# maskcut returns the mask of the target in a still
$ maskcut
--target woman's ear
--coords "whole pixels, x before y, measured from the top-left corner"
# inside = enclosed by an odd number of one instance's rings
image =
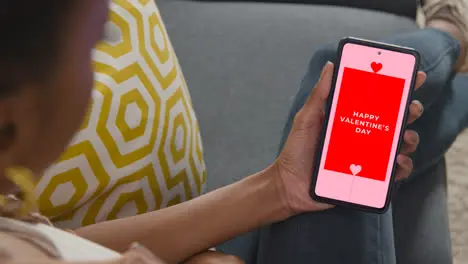
[[[13,120],[12,107],[12,100],[9,95],[8,97],[0,97],[0,186],[0,193],[6,193],[4,192],[10,193],[15,187],[10,181],[4,178],[5,174],[5,170],[12,165],[14,154],[13,150],[14,146],[16,130]]]
[[[0,98],[0,163],[3,163],[4,155],[8,153],[11,148],[13,144],[15,132],[15,126],[11,116],[13,116],[12,111],[14,111],[12,108],[12,102],[11,98],[7,97],[8,98]]]
[[[41,123],[40,117],[42,112],[39,106],[42,98],[39,87],[23,87],[11,94],[0,97],[0,176],[6,168],[13,166],[25,166],[29,168],[32,165],[30,160],[35,148],[35,143],[37,140],[38,128],[38,124]]]
[[[11,123],[2,123],[0,126],[0,156],[2,152],[3,153],[7,152],[12,146],[14,140],[15,130],[15,126]]]

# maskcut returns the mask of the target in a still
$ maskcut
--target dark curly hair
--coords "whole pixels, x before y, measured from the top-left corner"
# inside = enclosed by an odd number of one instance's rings
[[[14,92],[18,89],[18,85],[26,81],[41,81],[47,78],[50,72],[55,65],[60,47],[63,32],[66,32],[64,26],[67,22],[66,17],[71,14],[72,4],[78,0],[0,0],[0,96],[8,95]]]

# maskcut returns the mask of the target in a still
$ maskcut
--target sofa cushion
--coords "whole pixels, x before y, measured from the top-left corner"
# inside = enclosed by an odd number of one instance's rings
[[[324,6],[307,6],[284,4],[199,2],[179,0],[159,0],[158,4],[185,74],[199,120],[205,151],[209,189],[224,185],[263,168],[274,161],[286,116],[309,60],[315,49],[323,45],[349,35],[376,40],[389,35],[416,29],[414,21],[393,15],[348,8]]]
[[[303,4],[328,5],[334,5],[339,6],[352,7],[364,9],[376,10],[390,13],[403,16],[414,19],[416,16],[417,4],[416,0],[411,1],[405,0],[337,0],[196,0],[199,1],[214,1],[221,2],[225,1],[230,2],[257,2],[280,3]]]
[[[59,226],[65,228],[73,228],[155,210],[188,200],[204,192],[206,179],[198,125],[187,88],[158,10],[153,1],[113,0],[104,39],[96,48],[94,60],[96,79],[89,116],[72,143],[58,162],[51,167],[40,180],[36,189],[40,210]]]

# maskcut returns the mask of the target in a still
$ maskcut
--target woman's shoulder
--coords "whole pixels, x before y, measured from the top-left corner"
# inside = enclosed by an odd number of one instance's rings
[[[60,259],[74,261],[101,260],[109,260],[118,258],[120,254],[111,250],[77,236],[73,234],[42,223],[30,223],[8,218],[0,217],[0,258],[29,258]]]
[[[0,259],[36,258],[41,259],[49,259],[51,258],[56,259],[60,258],[59,252],[52,241],[46,236],[34,229],[35,224],[30,223],[14,219],[4,217],[0,217]]]

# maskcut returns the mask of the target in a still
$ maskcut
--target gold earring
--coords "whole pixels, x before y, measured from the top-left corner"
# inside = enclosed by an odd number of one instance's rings
[[[35,208],[36,204],[36,200],[34,190],[35,192],[35,184],[33,178],[32,173],[29,169],[18,167],[8,168],[5,172],[5,176],[12,182],[19,187],[22,195],[22,204],[19,210],[20,217],[25,217]],[[6,204],[8,199],[2,196],[0,199],[0,204]]]

